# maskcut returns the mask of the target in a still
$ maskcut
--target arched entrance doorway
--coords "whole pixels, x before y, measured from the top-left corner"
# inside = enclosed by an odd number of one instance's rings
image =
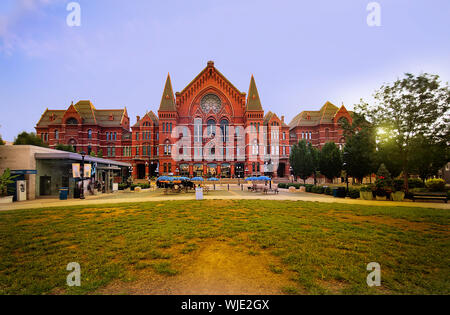
[[[277,176],[280,177],[284,177],[285,175],[285,170],[286,164],[284,163],[279,163],[277,172]]]

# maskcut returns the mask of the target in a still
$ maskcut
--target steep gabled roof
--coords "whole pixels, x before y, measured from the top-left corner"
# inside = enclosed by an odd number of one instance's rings
[[[76,105],[71,104],[67,110],[46,110],[37,124],[36,127],[47,127],[50,125],[58,125],[63,123],[63,118],[67,111],[76,112],[81,118],[84,125],[93,125],[97,124],[101,126],[120,127],[127,112],[126,108],[122,109],[112,109],[100,110],[96,109],[90,101],[86,100],[87,101],[79,101]]]
[[[291,129],[299,126],[315,126],[319,124],[329,124],[333,123],[333,119],[336,114],[340,109],[334,105],[330,102],[327,101],[322,107],[319,111],[303,111],[299,114],[293,118],[293,120],[288,124]]]
[[[221,73],[214,65],[214,61],[208,61],[207,65],[190,83],[179,93],[181,94],[188,90],[192,84],[194,84],[204,73],[208,71],[208,69],[213,68],[214,72],[216,72],[226,83],[230,85],[232,89],[234,89],[236,93],[243,95],[245,95],[245,93],[243,93],[238,89],[228,80],[226,76]]]
[[[328,101],[327,101],[321,109],[320,108],[321,118],[320,123],[332,123],[334,117],[339,110],[339,108]]]
[[[95,116],[98,124],[102,126],[115,127],[121,126],[122,120],[126,110],[124,109],[120,109],[118,110],[96,110],[95,112]]]
[[[255,80],[253,75],[252,75],[250,83],[249,90],[247,97],[247,101],[246,108],[247,111],[263,111],[258,91],[256,85]]]
[[[263,124],[266,125],[270,122],[271,119],[275,117],[277,119],[280,121],[281,127],[288,127],[285,122],[284,122],[274,113],[270,111],[269,112],[268,111],[264,117],[264,119]]]
[[[64,110],[50,110],[46,109],[46,110],[42,115],[36,126],[37,127],[48,127],[49,125],[56,124],[60,124],[62,123],[62,119],[66,111]]]
[[[161,100],[159,111],[176,111],[176,108],[174,95],[170,77],[170,74],[168,74],[165,85],[164,91]]]
[[[146,114],[152,119],[152,120],[156,126],[159,124],[159,120],[157,116],[152,112],[154,111],[151,111]]]
[[[133,125],[132,127],[138,127],[140,126],[140,122],[146,117],[149,117],[153,122],[155,126],[158,126],[159,124],[159,120],[157,116],[152,112],[154,111],[149,111],[151,112],[148,112]]]
[[[273,113],[270,111],[268,111],[264,117],[263,124],[268,124],[268,123],[272,118],[274,114],[275,113]]]
[[[82,100],[75,104],[74,106],[76,110],[83,119],[84,123],[87,124],[97,124],[96,120],[95,113],[96,110],[92,103],[88,100]]]

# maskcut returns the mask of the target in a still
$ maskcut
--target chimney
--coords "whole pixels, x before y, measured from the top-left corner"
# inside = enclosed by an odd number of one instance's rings
[[[281,120],[284,124],[285,117],[284,114],[282,117],[281,115]]]
[[[141,121],[140,120],[140,116],[136,116],[137,122]]]

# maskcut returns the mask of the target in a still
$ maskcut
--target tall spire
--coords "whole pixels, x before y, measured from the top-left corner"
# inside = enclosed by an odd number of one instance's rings
[[[168,74],[164,90],[161,101],[159,110],[162,111],[176,111],[175,101],[171,82],[170,75],[171,74]]]
[[[252,75],[248,94],[247,103],[247,110],[258,111],[263,111],[258,91],[256,85],[255,80],[253,75]]]

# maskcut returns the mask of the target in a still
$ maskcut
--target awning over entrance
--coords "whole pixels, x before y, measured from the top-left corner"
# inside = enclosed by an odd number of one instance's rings
[[[79,153],[63,152],[53,152],[51,153],[35,153],[35,159],[38,160],[69,160],[82,161],[82,157]],[[90,162],[100,164],[108,165],[117,167],[117,169],[120,167],[131,167],[131,164],[107,159],[100,158],[89,156],[85,156],[84,161],[89,164]]]

